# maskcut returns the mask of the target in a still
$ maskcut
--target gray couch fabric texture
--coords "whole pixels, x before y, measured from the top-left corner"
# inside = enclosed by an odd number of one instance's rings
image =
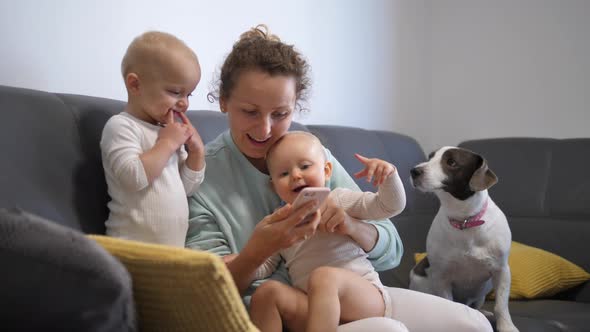
[[[0,308],[0,319],[2,330],[13,331],[35,331],[52,330],[57,326],[63,331],[136,331],[135,312],[130,277],[123,265],[96,243],[91,241],[79,232],[15,208],[9,209],[1,208],[0,213],[0,261],[5,267],[0,275],[0,286],[2,297]]]
[[[0,207],[18,207],[75,231],[103,234],[107,212],[108,195],[101,163],[99,143],[102,129],[107,119],[123,110],[124,102],[87,96],[54,93],[0,86],[0,106],[7,124],[1,134],[0,143],[5,156],[0,164]],[[490,189],[491,196],[507,215],[515,241],[538,247],[561,256],[590,271],[590,178],[582,172],[590,160],[590,139],[503,138],[469,141],[460,145],[483,155],[499,178],[499,183]],[[413,253],[424,251],[427,232],[438,207],[436,197],[416,191],[409,182],[409,169],[426,159],[425,154],[413,138],[392,132],[328,125],[302,125],[295,122],[290,130],[307,130],[317,135],[351,175],[362,167],[354,157],[354,153],[385,159],[396,165],[406,189],[408,205],[402,214],[392,219],[403,241],[404,253],[400,266],[394,269],[380,272],[384,285],[407,288],[409,271],[413,265]],[[513,320],[520,331],[590,331],[590,282],[549,299],[509,302]],[[225,114],[212,111],[194,111],[187,114],[204,140],[208,142],[227,129]],[[27,273],[39,286],[52,287],[39,274]],[[374,190],[365,180],[357,180],[362,190]],[[122,304],[112,309],[120,314],[124,311]],[[72,303],[79,299],[69,298]]]

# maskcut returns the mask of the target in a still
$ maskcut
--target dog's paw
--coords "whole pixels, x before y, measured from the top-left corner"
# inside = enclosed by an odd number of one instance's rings
[[[499,320],[497,323],[497,328],[498,332],[519,332],[519,331],[516,327],[511,321],[505,320]]]

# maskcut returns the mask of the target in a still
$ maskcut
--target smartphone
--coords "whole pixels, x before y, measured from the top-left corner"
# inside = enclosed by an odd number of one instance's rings
[[[294,210],[295,210],[306,203],[315,200],[318,207],[322,204],[329,194],[331,190],[327,187],[307,187],[303,189],[299,193],[292,205]],[[316,212],[314,210],[304,218],[304,220],[299,224],[303,224],[309,222],[308,218]]]

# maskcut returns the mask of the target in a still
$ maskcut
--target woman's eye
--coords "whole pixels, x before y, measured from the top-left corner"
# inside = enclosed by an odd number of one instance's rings
[[[276,119],[280,119],[285,117],[288,116],[289,112],[281,112],[279,113],[274,113],[273,112],[272,117]]]
[[[243,112],[249,116],[254,116],[256,115],[256,111],[252,110],[248,110],[244,109]]]

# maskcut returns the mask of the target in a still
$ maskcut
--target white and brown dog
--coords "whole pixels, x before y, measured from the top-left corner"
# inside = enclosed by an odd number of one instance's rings
[[[497,177],[488,167],[486,160],[476,153],[456,147],[444,147],[429,155],[429,160],[414,167],[411,171],[412,184],[418,189],[424,192],[434,192],[439,199],[441,204],[428,233],[426,245],[427,257],[414,267],[410,273],[410,289],[437,295],[478,309],[483,305],[487,293],[494,289],[496,295],[494,313],[497,328],[499,332],[518,331],[511,319],[508,308],[511,277],[508,260],[511,243],[511,232],[504,214],[488,195],[488,189],[497,182]]]

